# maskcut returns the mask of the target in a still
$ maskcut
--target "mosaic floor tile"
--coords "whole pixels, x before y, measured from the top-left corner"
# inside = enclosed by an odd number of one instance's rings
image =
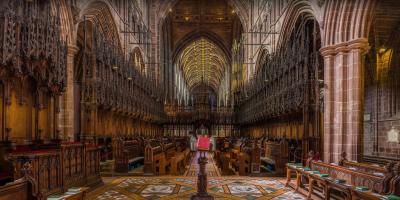
[[[197,174],[199,169],[195,160],[193,159],[188,171],[184,176],[169,176],[147,177],[120,177],[112,181],[108,181],[106,185],[89,194],[87,197],[88,200],[126,200],[137,199],[141,200],[145,199],[150,200],[168,200],[172,199],[189,200],[197,191]],[[220,176],[219,170],[214,163],[211,156],[209,162],[206,168],[208,176],[208,193],[213,196],[215,200],[233,200],[237,199],[252,200],[263,200],[267,199],[282,200],[303,200],[305,197],[294,192],[283,184],[284,179],[280,178],[261,178],[229,176]]]
[[[294,192],[295,191],[291,191],[289,192],[288,192],[284,194],[277,197],[273,198],[273,200],[304,200],[307,198],[302,195]]]
[[[143,194],[154,193],[171,194],[176,186],[177,185],[148,185],[141,193]]]
[[[261,194],[261,191],[254,185],[247,185],[231,184],[233,185],[228,185],[228,187],[231,193],[234,194],[245,194],[249,193],[254,194]]]

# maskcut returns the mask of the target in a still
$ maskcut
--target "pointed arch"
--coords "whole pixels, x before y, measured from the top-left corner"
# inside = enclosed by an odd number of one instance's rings
[[[298,20],[301,17],[313,19],[316,19],[316,15],[310,1],[291,1],[288,5],[287,12],[286,10],[287,13],[284,19],[280,34],[278,39],[277,48],[281,47],[286,42],[290,39],[291,34],[292,34]]]
[[[323,19],[324,23],[324,29],[322,39],[322,47],[330,46],[350,41],[356,40],[362,38],[368,38],[368,36],[370,25],[374,16],[373,14],[376,4],[377,0],[353,1],[346,1],[328,0],[325,4],[325,11]]]
[[[81,11],[79,15],[79,21],[76,26],[78,26],[81,21],[88,20],[100,28],[105,38],[110,41],[114,41],[116,45],[122,48],[123,41],[122,41],[116,21],[116,14],[109,2],[102,0],[91,0],[86,3]],[[77,33],[76,31],[75,37]],[[78,28],[75,29],[78,30]]]

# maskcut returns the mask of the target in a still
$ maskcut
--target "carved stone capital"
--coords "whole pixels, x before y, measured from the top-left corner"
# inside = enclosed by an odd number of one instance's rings
[[[365,52],[369,50],[368,39],[364,38],[360,38],[358,39],[357,39],[341,43],[329,46],[322,47],[320,50],[321,55],[325,57],[328,56],[333,56],[340,53],[346,53],[353,50],[360,50],[363,52]]]

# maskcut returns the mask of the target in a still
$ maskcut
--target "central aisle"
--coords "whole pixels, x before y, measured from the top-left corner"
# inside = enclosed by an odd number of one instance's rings
[[[218,168],[214,161],[212,154],[208,153],[207,152],[208,162],[206,166],[207,175],[208,177],[221,176]],[[197,175],[199,171],[198,158],[200,154],[199,152],[196,152],[191,161],[191,165],[190,163],[189,168],[187,171],[184,175],[187,176],[197,176]]]

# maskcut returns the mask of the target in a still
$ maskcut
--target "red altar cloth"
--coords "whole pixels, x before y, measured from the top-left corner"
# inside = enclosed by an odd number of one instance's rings
[[[208,137],[204,137],[200,136],[198,139],[197,144],[197,149],[200,150],[208,151],[209,150],[210,140]]]

